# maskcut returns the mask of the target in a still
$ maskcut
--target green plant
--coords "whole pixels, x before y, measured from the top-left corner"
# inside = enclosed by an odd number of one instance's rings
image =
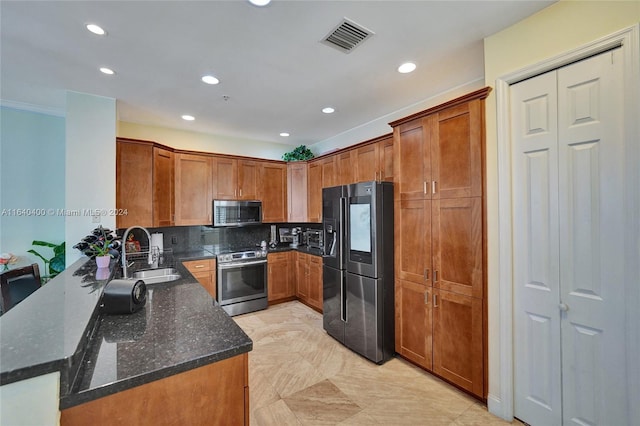
[[[65,242],[58,244],[42,241],[34,240],[31,245],[38,246],[49,247],[53,249],[53,256],[49,260],[33,249],[28,250],[28,252],[33,254],[43,260],[45,268],[48,272],[48,275],[42,275],[42,281],[45,282],[53,278],[65,269]]]
[[[107,238],[107,234],[104,228],[101,226],[98,228],[101,234],[96,242],[90,244],[90,247],[93,252],[95,256],[111,256],[110,252],[111,248],[109,239]]]
[[[313,158],[314,154],[304,145],[300,145],[291,151],[283,154],[283,160],[288,162],[291,161],[295,161],[308,160]]]

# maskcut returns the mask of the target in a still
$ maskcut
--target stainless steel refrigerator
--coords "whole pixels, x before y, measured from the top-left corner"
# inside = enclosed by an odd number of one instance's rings
[[[324,241],[323,272],[323,325],[326,332],[349,348],[376,363],[383,363],[394,355],[394,298],[393,183],[372,181],[323,189],[323,223]]]

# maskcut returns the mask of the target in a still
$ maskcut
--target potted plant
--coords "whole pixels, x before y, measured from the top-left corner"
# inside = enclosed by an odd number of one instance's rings
[[[312,159],[315,155],[304,145],[300,145],[291,151],[283,154],[283,160],[288,162],[293,161],[300,161]]]
[[[93,250],[95,254],[95,258],[98,268],[107,268],[111,259],[109,243],[108,242],[104,243],[97,242],[89,245]]]
[[[100,226],[93,230],[91,234],[86,237],[80,242],[73,247],[81,251],[86,255],[96,259],[97,268],[103,268],[108,267],[110,259],[118,254],[114,243],[118,241],[118,237],[111,234],[113,232]]]

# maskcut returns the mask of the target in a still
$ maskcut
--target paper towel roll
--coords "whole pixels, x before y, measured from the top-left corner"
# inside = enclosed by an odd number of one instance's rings
[[[161,264],[163,260],[162,258],[163,252],[163,233],[151,233],[150,251],[150,255],[155,252],[159,256],[154,263],[153,261],[154,266],[152,267],[157,267],[159,261]]]

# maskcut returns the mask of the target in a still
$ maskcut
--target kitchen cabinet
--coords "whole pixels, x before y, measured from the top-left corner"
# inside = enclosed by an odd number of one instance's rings
[[[210,294],[212,298],[216,299],[216,287],[217,283],[216,268],[216,259],[203,259],[201,260],[186,261],[182,263],[186,268]]]
[[[323,278],[322,265],[322,257],[300,252],[296,252],[297,260],[296,295],[299,300],[321,312],[323,300],[322,295],[322,282]]]
[[[356,182],[355,178],[356,154],[356,150],[348,150],[348,151],[336,154],[336,162],[337,172],[336,176],[335,185],[345,185],[350,184]]]
[[[247,160],[225,157],[213,157],[212,171],[213,169],[213,179],[212,186],[215,199],[243,200],[258,200],[257,194],[259,170],[259,161]]]
[[[174,175],[174,155],[172,151],[157,147],[153,147],[153,227],[160,227],[173,226],[175,222],[174,209],[175,202],[174,185],[175,176]]]
[[[405,358],[482,398],[486,398],[485,373],[486,365],[485,270],[486,258],[484,243],[485,237],[483,175],[484,102],[489,90],[483,89],[445,104],[394,122],[393,175],[396,183],[395,206],[396,340],[396,351]]]
[[[149,227],[153,225],[153,148],[152,144],[140,141],[118,140],[116,146],[116,209],[121,210],[126,210],[128,214],[116,216],[116,228],[126,228],[136,225]]]
[[[296,291],[294,287],[295,273],[295,262],[294,258],[295,252],[290,251],[286,252],[274,253],[269,253],[267,257],[268,267],[268,303],[291,300],[296,296]]]
[[[308,222],[307,211],[307,196],[308,192],[307,173],[307,162],[292,162],[287,164],[287,195],[288,217],[288,221],[293,223],[300,222]]]
[[[212,161],[210,156],[179,153],[175,155],[175,224],[179,226],[182,225],[208,225],[212,223],[211,211],[212,207],[212,192],[211,187]]]
[[[334,186],[335,175],[336,171],[336,155],[331,156],[308,162],[308,221],[318,223],[322,221],[322,188]]]
[[[260,183],[258,193],[258,199],[262,200],[263,218],[263,222],[268,223],[280,223],[287,222],[288,213],[287,208],[287,165],[278,163],[262,162],[260,165]]]
[[[192,425],[219,425],[224,424],[249,425],[248,353],[240,355],[160,379],[66,409],[60,412],[60,426],[123,424],[146,426],[185,424]]]
[[[354,149],[354,172],[355,174],[353,182],[359,182],[376,180],[381,181],[393,181],[393,135],[385,135],[374,142]]]

